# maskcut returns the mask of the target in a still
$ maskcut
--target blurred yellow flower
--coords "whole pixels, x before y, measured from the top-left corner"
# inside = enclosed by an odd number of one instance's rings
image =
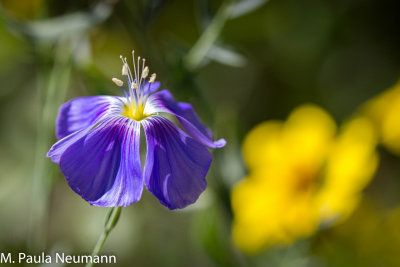
[[[320,225],[327,226],[344,219],[352,212],[359,202],[362,190],[368,183],[376,170],[378,159],[375,149],[377,144],[377,137],[370,121],[364,117],[356,117],[344,124],[339,134],[332,118],[324,111],[315,105],[304,105],[293,111],[286,122],[268,121],[257,126],[246,136],[243,146],[243,155],[250,174],[235,186],[232,192],[232,206],[234,214],[233,231],[233,238],[238,247],[246,252],[256,252],[271,245],[288,244],[299,238],[310,236]]]
[[[376,124],[380,135],[382,144],[389,150],[396,155],[400,155],[400,124],[399,120],[400,116],[400,81],[395,85],[382,93],[368,102],[365,106],[364,112],[370,117],[371,117]]]

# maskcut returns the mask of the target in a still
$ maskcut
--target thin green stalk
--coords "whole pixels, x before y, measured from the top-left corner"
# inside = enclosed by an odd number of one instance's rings
[[[226,0],[222,5],[218,11],[214,18],[203,33],[195,44],[188,53],[184,59],[184,63],[187,69],[191,70],[195,70],[199,66],[201,62],[220,34],[227,20],[229,19],[234,1],[232,0]]]
[[[117,223],[119,219],[122,208],[123,207],[115,207],[110,210],[110,211],[106,219],[105,225],[104,229],[97,242],[93,250],[91,255],[94,256],[98,256],[102,249],[104,245],[104,244],[108,237],[110,233]],[[93,266],[93,262],[91,262],[86,264],[86,267],[91,267]]]
[[[41,251],[45,248],[46,238],[46,228],[48,212],[48,201],[50,196],[51,182],[51,172],[52,164],[46,157],[46,153],[51,145],[51,141],[54,135],[54,123],[58,108],[64,99],[69,84],[72,66],[70,61],[71,55],[71,49],[69,44],[60,44],[57,47],[53,66],[49,76],[47,77],[43,87],[44,100],[41,105],[43,106],[38,123],[37,132],[33,175],[32,178],[32,192],[30,204],[30,214],[28,224],[28,246],[30,250],[36,252]]]

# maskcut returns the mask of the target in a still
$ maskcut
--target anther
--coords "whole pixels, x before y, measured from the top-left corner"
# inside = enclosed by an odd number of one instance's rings
[[[149,68],[147,66],[143,69],[142,74],[142,78],[146,78],[148,76],[149,72]]]
[[[134,89],[138,89],[138,87],[136,83],[134,82],[131,83],[131,88]]]
[[[128,67],[126,63],[125,63],[122,68],[122,75],[126,76],[127,74],[128,76]]]
[[[156,73],[153,73],[150,78],[149,81],[149,83],[153,83],[156,79]]]
[[[112,80],[116,85],[120,87],[123,86],[123,81],[120,80],[116,78],[112,78]]]

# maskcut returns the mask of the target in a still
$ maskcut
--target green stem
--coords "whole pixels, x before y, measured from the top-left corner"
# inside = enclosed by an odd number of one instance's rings
[[[48,219],[48,205],[52,181],[51,180],[52,176],[51,169],[53,165],[46,157],[46,153],[51,145],[51,141],[54,135],[54,123],[59,105],[63,102],[69,83],[72,69],[71,62],[72,51],[69,42],[59,43],[56,47],[55,58],[53,66],[49,76],[45,78],[45,86],[41,85],[38,88],[43,88],[44,102],[39,104],[43,106],[38,120],[34,166],[32,178],[30,209],[28,224],[28,246],[31,251],[37,252],[45,249],[46,235],[45,231]]]
[[[199,66],[201,62],[220,34],[226,22],[229,19],[234,0],[226,0],[222,5],[218,11],[214,18],[203,33],[195,44],[188,53],[184,59],[184,63],[187,69],[191,70],[195,70]]]
[[[117,223],[119,219],[122,208],[123,207],[115,207],[110,210],[110,211],[106,219],[104,230],[100,236],[93,250],[91,255],[94,256],[98,256],[102,249],[104,245],[104,244],[108,237],[110,233]],[[86,264],[86,267],[92,267],[93,263],[91,262]]]

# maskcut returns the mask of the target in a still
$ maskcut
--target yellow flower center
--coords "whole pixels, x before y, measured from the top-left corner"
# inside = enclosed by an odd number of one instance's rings
[[[144,105],[143,105],[140,103],[137,107],[132,104],[133,105],[124,105],[124,110],[122,114],[123,116],[136,120],[136,121],[140,121],[152,115],[153,114],[148,114],[144,112]]]
[[[297,168],[296,171],[295,175],[296,179],[293,180],[293,188],[295,193],[298,194],[302,194],[307,193],[316,186],[317,186],[317,182],[318,178],[317,174],[310,170],[309,170],[302,168]]]

